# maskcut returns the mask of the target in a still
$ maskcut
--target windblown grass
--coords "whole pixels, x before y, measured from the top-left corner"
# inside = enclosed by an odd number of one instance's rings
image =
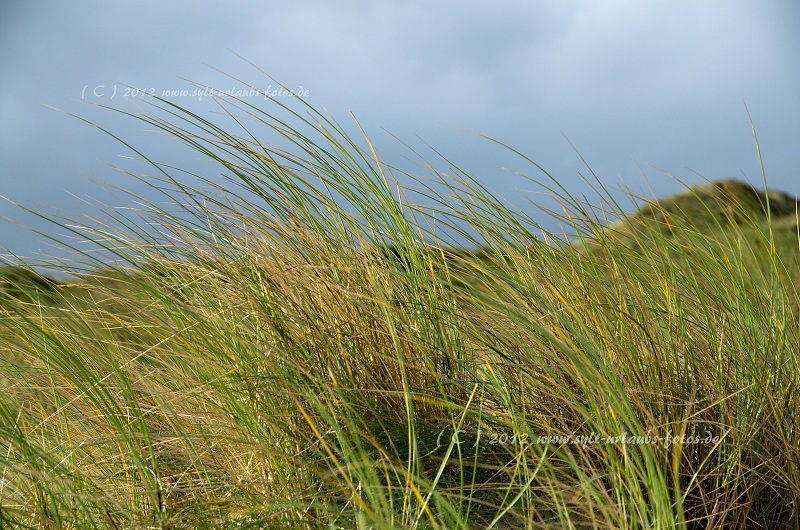
[[[293,149],[272,148],[246,129],[236,135],[157,97],[150,113],[130,115],[173,136],[221,165],[231,185],[180,183],[168,166],[152,162],[157,175],[148,181],[172,203],[148,203],[130,219],[117,215],[113,230],[93,229],[92,238],[127,267],[101,268],[90,255],[69,271],[75,280],[46,291],[40,281],[16,281],[3,302],[0,317],[0,520],[5,528],[796,528],[800,523],[800,449],[796,420],[800,399],[796,229],[787,210],[768,216],[748,202],[694,192],[693,215],[656,203],[633,217],[612,209],[622,222],[605,229],[590,209],[565,192],[557,194],[568,213],[556,217],[581,235],[579,245],[530,223],[456,166],[411,180],[428,205],[415,204],[368,141],[358,142],[313,108],[284,120],[239,100],[222,107],[270,130]],[[442,226],[480,252],[462,251],[443,241]],[[698,227],[697,214],[707,212],[711,221]],[[544,172],[541,182],[557,190],[555,182]]]

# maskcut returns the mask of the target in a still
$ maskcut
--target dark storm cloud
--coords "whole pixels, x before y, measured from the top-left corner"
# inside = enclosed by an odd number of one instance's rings
[[[695,171],[711,179],[745,175],[758,183],[761,176],[744,104],[750,109],[759,134],[772,187],[800,193],[796,172],[800,131],[800,36],[800,11],[795,2],[707,1],[572,1],[564,2],[257,2],[52,2],[0,4],[0,108],[4,124],[0,131],[0,194],[32,207],[36,201],[81,212],[82,202],[70,197],[104,196],[90,176],[139,191],[136,183],[106,166],[130,163],[118,158],[131,152],[91,127],[46,107],[45,103],[85,117],[130,140],[152,157],[215,175],[219,172],[178,151],[161,137],[142,134],[143,125],[88,104],[110,102],[115,105],[136,105],[138,101],[119,92],[127,84],[161,93],[193,87],[184,78],[221,89],[275,86],[274,82],[237,57],[241,55],[291,88],[308,90],[310,101],[346,124],[352,111],[392,162],[401,159],[404,151],[381,127],[408,141],[417,135],[480,176],[493,188],[514,201],[528,184],[501,169],[501,165],[534,173],[490,144],[462,132],[459,128],[479,131],[506,142],[532,156],[578,194],[585,189],[577,173],[586,172],[562,134],[572,140],[605,184],[628,183],[643,189],[634,156],[658,195],[677,191],[680,186],[651,166],[662,168],[691,183],[700,180]],[[0,221],[0,245],[25,254],[35,253],[42,243],[6,221]],[[173,100],[208,116],[217,110],[210,98],[179,96]],[[35,222],[2,201],[0,215]],[[237,79],[228,78],[205,65],[221,69]]]

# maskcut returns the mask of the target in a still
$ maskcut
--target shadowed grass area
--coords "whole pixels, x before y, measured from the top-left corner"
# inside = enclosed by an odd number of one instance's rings
[[[37,300],[44,300],[53,302],[60,288],[58,282],[42,274],[28,268],[17,265],[0,265],[0,304],[7,303],[12,299],[30,302]]]
[[[119,231],[90,230],[92,239],[125,266],[101,269],[87,253],[84,262],[64,271],[74,279],[58,286],[18,269],[8,269],[0,323],[0,524],[5,527],[88,528],[795,528],[800,522],[800,451],[796,422],[800,376],[797,280],[798,239],[792,199],[731,182],[709,185],[647,207],[607,228],[596,221],[596,212],[565,193],[558,195],[567,213],[556,218],[580,234],[576,245],[531,223],[454,165],[423,178],[405,175],[428,204],[416,204],[366,138],[360,144],[312,107],[283,119],[235,99],[221,104],[253,125],[235,134],[157,97],[149,114],[130,114],[217,162],[231,184],[178,182],[169,166],[151,162],[157,175],[149,181],[170,203],[147,203],[129,219],[115,213]],[[262,126],[293,149],[267,146],[252,126]],[[449,246],[436,229],[459,233],[469,251]],[[542,185],[558,187],[544,172]]]

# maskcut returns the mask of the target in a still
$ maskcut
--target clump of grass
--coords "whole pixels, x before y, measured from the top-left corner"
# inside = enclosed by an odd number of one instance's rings
[[[0,304],[6,303],[12,299],[16,299],[31,302],[36,299],[42,299],[52,302],[60,288],[59,283],[45,275],[22,265],[0,265]],[[35,293],[36,298],[30,296]]]
[[[181,182],[169,166],[151,162],[156,175],[148,181],[168,202],[148,202],[131,219],[117,215],[111,228],[86,229],[94,241],[126,266],[100,268],[90,255],[69,271],[75,279],[47,299],[35,295],[44,284],[18,281],[3,308],[0,365],[0,517],[4,526],[54,528],[355,528],[772,528],[798,525],[800,450],[795,422],[800,374],[796,282],[797,238],[778,228],[789,213],[725,203],[723,211],[702,191],[691,207],[713,220],[701,227],[670,204],[654,202],[644,211],[608,228],[597,222],[596,212],[562,191],[558,195],[567,213],[554,216],[580,234],[580,244],[544,230],[507,206],[454,164],[423,177],[404,175],[415,189],[403,187],[366,137],[359,143],[333,121],[310,107],[282,118],[237,99],[221,102],[231,118],[252,124],[235,134],[160,98],[153,98],[151,112],[131,115],[187,144],[220,165],[230,182],[223,186],[210,179]],[[261,125],[290,148],[268,145],[255,128]],[[463,249],[448,244],[441,228],[466,242]],[[541,183],[554,189],[556,183],[544,172]]]

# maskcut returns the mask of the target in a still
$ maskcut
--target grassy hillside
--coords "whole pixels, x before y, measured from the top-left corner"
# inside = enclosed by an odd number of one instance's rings
[[[800,449],[796,422],[800,377],[797,279],[798,235],[793,200],[777,192],[766,195],[736,182],[714,183],[650,205],[609,228],[598,225],[588,211],[559,219],[582,229],[583,241],[569,245],[563,235],[545,233],[495,198],[469,175],[454,170],[415,181],[428,189],[429,205],[411,204],[371,145],[359,145],[322,114],[296,115],[290,123],[236,101],[230,103],[296,146],[290,153],[226,131],[157,99],[154,115],[137,116],[210,157],[245,191],[193,186],[173,180],[167,166],[154,165],[153,184],[183,207],[179,215],[154,203],[138,212],[169,235],[169,242],[129,221],[126,233],[95,232],[95,241],[130,267],[101,268],[87,256],[62,286],[19,268],[4,269],[0,335],[0,527],[60,528],[796,528],[800,523]],[[431,227],[449,226],[481,252],[452,249]],[[190,120],[179,129],[158,114]]]

